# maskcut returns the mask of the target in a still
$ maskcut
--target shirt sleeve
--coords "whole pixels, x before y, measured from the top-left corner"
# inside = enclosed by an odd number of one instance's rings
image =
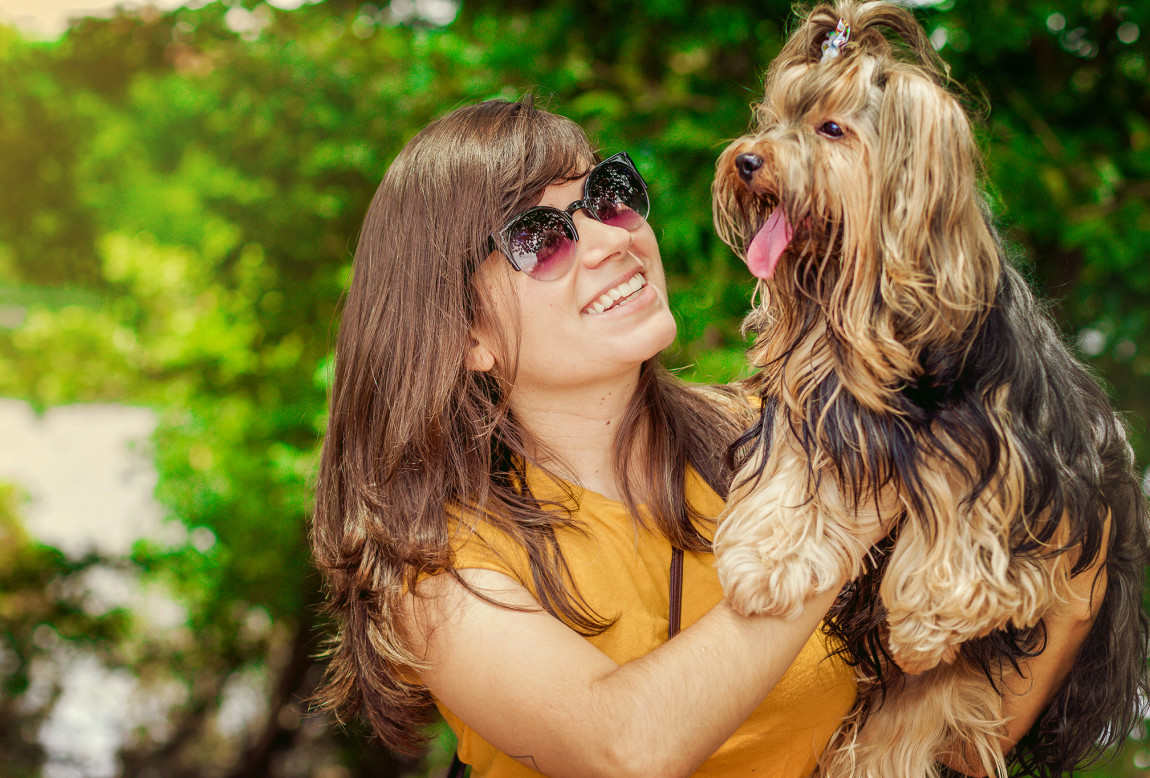
[[[532,589],[530,570],[527,553],[521,544],[501,529],[481,517],[454,515],[449,522],[450,540],[453,564],[456,569],[485,569],[505,574],[526,588]]]

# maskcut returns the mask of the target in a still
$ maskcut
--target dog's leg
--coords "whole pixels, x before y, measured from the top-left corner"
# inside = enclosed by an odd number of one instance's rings
[[[939,778],[941,771],[937,761],[947,751],[966,753],[976,757],[988,776],[1006,776],[1005,763],[999,749],[998,738],[1005,730],[1001,699],[978,669],[962,661],[939,667],[920,676],[904,676],[890,684],[886,699],[879,706],[877,689],[871,692],[861,726],[846,730],[843,738],[826,753],[820,763],[818,775],[830,778]]]
[[[792,618],[798,615],[806,599],[812,594],[825,591],[858,574],[868,549],[858,538],[858,527],[878,525],[880,516],[872,504],[857,513],[845,511],[839,491],[830,478],[824,478],[814,495],[805,457],[793,442],[785,439],[775,446],[761,476],[733,490],[727,511],[720,517],[714,540],[716,565],[722,586],[731,604],[743,614],[769,614]]]
[[[995,492],[968,504],[950,476],[937,471],[924,475],[933,503],[932,517],[907,516],[880,588],[889,626],[888,650],[899,666],[910,673],[921,672],[952,659],[961,643],[1013,624],[1020,629],[1034,625],[1065,589],[1065,567],[1048,560],[1020,557],[1011,553],[1009,535],[1012,506],[1004,506]]]

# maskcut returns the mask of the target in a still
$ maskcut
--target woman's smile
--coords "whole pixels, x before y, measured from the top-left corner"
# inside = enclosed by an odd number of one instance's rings
[[[586,315],[599,315],[625,307],[629,308],[642,302],[644,297],[654,299],[653,290],[651,295],[644,295],[645,291],[649,290],[649,285],[641,270],[635,270],[627,278],[605,290],[583,309],[582,313]]]

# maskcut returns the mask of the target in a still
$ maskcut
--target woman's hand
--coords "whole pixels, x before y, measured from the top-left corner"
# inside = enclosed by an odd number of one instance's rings
[[[503,574],[480,569],[459,570],[467,584],[502,603],[527,610],[515,610],[485,601],[449,575],[438,575],[421,582],[418,596],[408,596],[406,623],[429,667],[421,679],[438,699],[498,749],[531,768],[550,775],[689,775],[733,733],[778,682],[813,632],[833,600],[838,589],[811,598],[797,620],[739,616],[724,601],[670,641],[645,656],[621,666],[541,608],[528,591]]]

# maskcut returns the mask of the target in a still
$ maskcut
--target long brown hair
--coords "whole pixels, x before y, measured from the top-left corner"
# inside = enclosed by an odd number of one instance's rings
[[[521,544],[529,561],[533,587],[545,609],[586,635],[601,632],[611,624],[586,606],[572,586],[555,531],[575,523],[571,516],[538,501],[524,487],[523,467],[538,446],[506,406],[508,377],[466,369],[472,329],[484,323],[484,303],[471,275],[488,254],[487,235],[521,209],[537,203],[547,185],[584,174],[598,158],[581,129],[568,119],[540,110],[529,96],[515,102],[491,101],[458,109],[430,124],[407,144],[389,168],[372,202],[361,233],[335,352],[335,377],[319,471],[311,544],[326,585],[327,609],[335,624],[326,682],[316,699],[340,719],[363,713],[376,734],[392,749],[413,754],[422,744],[421,728],[430,718],[432,698],[416,677],[421,665],[402,629],[401,600],[423,574],[455,573],[449,542],[449,511],[488,522]],[[723,496],[731,480],[722,454],[743,427],[734,403],[721,401],[721,390],[689,387],[652,360],[642,365],[639,386],[617,434],[614,454],[620,490],[632,516],[645,501],[652,529],[689,551],[708,548],[696,525],[703,520],[684,499],[684,477],[689,465]]]

